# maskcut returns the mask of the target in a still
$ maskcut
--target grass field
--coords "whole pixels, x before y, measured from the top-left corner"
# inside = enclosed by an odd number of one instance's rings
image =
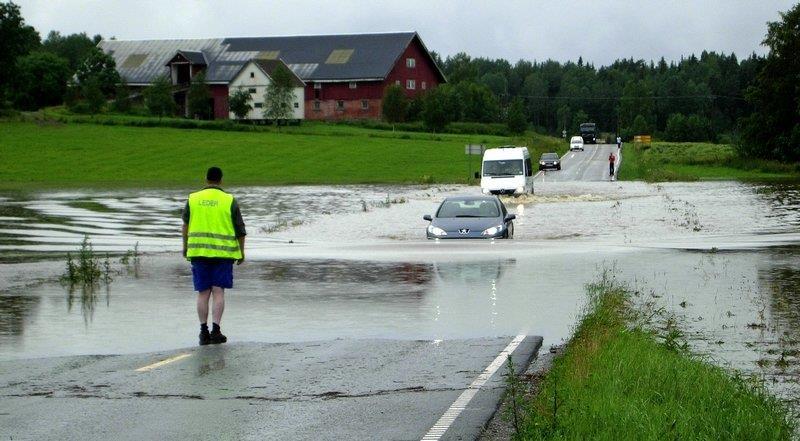
[[[467,157],[464,153],[464,144],[479,143],[492,147],[509,144],[528,145],[534,157],[544,151],[566,151],[567,144],[556,138],[532,134],[517,138],[483,135],[462,135],[388,131],[319,123],[305,123],[301,126],[252,132],[190,129],[151,128],[44,121],[36,122],[0,122],[0,156],[4,165],[0,170],[0,189],[74,188],[79,187],[192,187],[201,182],[208,166],[217,165],[225,171],[225,185],[344,184],[382,183],[469,183]],[[473,172],[480,164],[479,156],[471,158]]]
[[[719,180],[767,180],[800,179],[800,164],[784,164],[774,161],[740,159],[733,147],[729,145],[704,143],[677,143],[655,142],[648,146],[636,146],[627,143],[623,149],[623,161],[619,174],[619,180],[643,180],[651,182],[670,181]]]
[[[674,329],[657,336],[634,324],[629,303],[631,292],[604,276],[601,281],[589,287],[590,307],[562,355],[555,359],[553,369],[543,378],[541,392],[524,405],[523,422],[518,439],[576,440],[581,439],[604,440],[658,440],[671,439],[746,440],[790,440],[793,428],[787,409],[760,387],[691,356],[672,339],[676,333]]]

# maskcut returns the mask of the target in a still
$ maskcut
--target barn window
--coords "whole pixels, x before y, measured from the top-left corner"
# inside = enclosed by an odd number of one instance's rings
[[[396,80],[395,83],[395,85],[399,86],[401,85],[401,81],[400,80]]]
[[[421,84],[421,88],[422,90],[426,90],[426,81],[422,81]]]
[[[357,87],[357,83],[355,82],[349,82],[349,88],[352,89],[356,89]]]
[[[257,93],[257,89],[255,88],[249,88],[248,91],[249,93],[253,94]]]
[[[336,103],[336,110],[344,110],[345,106],[345,104],[343,100],[337,100]]]
[[[415,58],[407,58],[406,60],[406,64],[407,68],[415,68]]]
[[[254,103],[254,108],[261,108],[263,107],[263,103],[259,102],[255,102],[257,103]]]
[[[313,104],[313,109],[317,111],[319,111],[321,108],[321,104],[319,100],[315,100]]]
[[[415,80],[411,79],[408,79],[406,85],[406,89],[410,90],[414,90],[416,87]]]
[[[250,78],[254,78],[255,74],[254,76],[254,72],[250,72]]]
[[[364,99],[362,100],[361,101],[361,109],[364,110],[368,110],[369,108],[369,100]]]
[[[317,82],[315,83],[314,84],[314,89],[322,89],[322,83]]]

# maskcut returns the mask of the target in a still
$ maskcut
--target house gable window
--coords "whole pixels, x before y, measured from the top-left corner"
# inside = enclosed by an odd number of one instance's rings
[[[296,102],[293,104],[295,109],[299,108],[299,104],[300,103]]]
[[[415,68],[416,65],[415,58],[407,58],[406,60],[406,64],[407,68]]]
[[[257,103],[254,103],[254,108],[263,108],[263,103],[259,102],[255,102]]]
[[[349,82],[349,88],[352,89],[356,89],[357,87],[357,83],[355,82]]]
[[[254,78],[255,77],[254,72],[250,72],[250,78]]]
[[[249,88],[248,91],[249,93],[253,94],[257,93],[257,89],[255,88]]]
[[[416,87],[416,85],[415,80],[411,79],[408,79],[406,83],[406,89],[410,90],[414,90]]]

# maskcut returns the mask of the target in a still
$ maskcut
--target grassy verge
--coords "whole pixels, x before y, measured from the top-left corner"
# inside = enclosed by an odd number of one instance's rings
[[[700,143],[678,143],[654,142],[650,146],[626,144],[623,150],[623,164],[620,169],[619,178],[623,180],[643,180],[651,182],[673,181],[720,180],[777,180],[800,179],[800,164],[784,164],[776,161],[754,160],[746,160],[739,158],[731,145]]]
[[[759,386],[738,377],[732,377],[721,369],[692,357],[677,343],[679,331],[669,326],[660,337],[636,325],[629,301],[631,293],[605,277],[601,281],[589,287],[591,306],[562,355],[555,360],[552,369],[543,380],[539,394],[525,404],[523,423],[518,434],[520,439],[600,439],[615,440],[712,439],[741,440],[791,440],[793,427],[786,410],[778,400],[770,396]]]
[[[0,153],[4,166],[0,171],[0,189],[84,187],[185,187],[199,184],[208,166],[217,165],[226,171],[226,185],[351,184],[374,183],[468,183],[470,179],[464,145],[478,143],[493,147],[508,144],[529,145],[534,156],[543,151],[564,151],[568,146],[559,139],[532,134],[514,138],[489,135],[438,134],[413,132],[397,132],[323,123],[305,123],[300,126],[241,131],[152,127],[134,127],[124,124],[65,123],[49,120],[35,122],[0,122]],[[480,158],[471,156],[473,172],[479,166]]]

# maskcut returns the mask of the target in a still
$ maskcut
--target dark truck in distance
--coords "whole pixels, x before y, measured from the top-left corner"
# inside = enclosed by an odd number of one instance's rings
[[[585,144],[596,144],[597,140],[597,129],[595,123],[582,123],[580,126],[580,135],[584,141]]]

